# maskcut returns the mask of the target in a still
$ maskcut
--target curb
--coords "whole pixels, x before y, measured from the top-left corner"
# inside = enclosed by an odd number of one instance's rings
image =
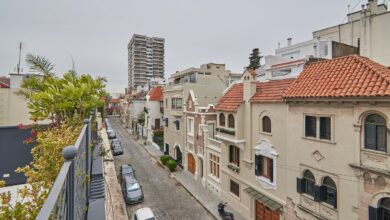
[[[149,154],[150,158],[154,161],[165,170],[168,172],[169,176],[177,182],[194,198],[209,214],[215,218],[213,219],[219,219],[219,216],[215,216],[197,197],[186,187],[179,181],[173,173],[174,172],[170,172],[168,168],[166,168],[165,164],[164,166],[160,160],[155,158],[147,149],[144,145],[139,143],[129,132],[127,132],[134,140],[139,146],[140,146]]]

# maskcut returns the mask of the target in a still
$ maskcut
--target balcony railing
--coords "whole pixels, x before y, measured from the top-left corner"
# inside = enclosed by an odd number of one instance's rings
[[[220,148],[221,146],[221,142],[212,138],[208,138],[209,142],[209,145],[216,146],[214,147]]]
[[[74,145],[64,148],[62,153],[65,160],[45,202],[44,203],[36,219],[40,220],[55,219],[68,219],[72,220],[77,219],[86,219],[89,196],[90,184],[89,180],[91,175],[91,157],[90,144],[92,143],[92,139],[96,137],[96,135],[91,133],[91,126],[92,116],[84,121],[85,125],[84,125],[78,138]]]

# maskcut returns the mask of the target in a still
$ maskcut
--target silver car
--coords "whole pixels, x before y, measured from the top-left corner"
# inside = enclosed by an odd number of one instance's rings
[[[144,197],[143,193],[142,188],[136,179],[129,176],[127,176],[123,179],[122,180],[122,190],[125,202],[128,204],[134,204],[139,203],[143,201]]]

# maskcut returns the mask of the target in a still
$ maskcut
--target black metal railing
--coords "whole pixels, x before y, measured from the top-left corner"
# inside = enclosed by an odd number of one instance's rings
[[[91,127],[96,125],[92,124],[93,118],[93,111],[89,119],[85,119],[84,125],[78,138],[74,145],[65,147],[62,153],[65,160],[48,196],[36,219],[40,220],[55,219],[77,220],[82,219],[86,219],[90,187],[91,165],[91,146],[93,143],[93,139],[96,138],[96,130]]]

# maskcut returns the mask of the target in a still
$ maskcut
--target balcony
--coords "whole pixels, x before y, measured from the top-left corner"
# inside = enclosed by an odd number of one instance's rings
[[[208,138],[209,144],[210,145],[215,147],[219,149],[221,148],[221,142],[217,140],[212,138]]]
[[[101,156],[97,156],[100,149],[95,148],[95,152],[91,152],[91,148],[90,146],[96,138],[96,133],[93,133],[91,127],[94,124],[91,116],[85,123],[75,144],[64,148],[63,153],[65,161],[61,168],[59,173],[36,219],[87,219],[88,204],[92,206],[90,202],[94,199],[100,199],[104,200],[105,195],[104,188],[103,170],[94,168],[100,166],[96,163],[102,163]],[[96,208],[105,210],[103,202],[103,207],[93,207]]]
[[[235,133],[235,129],[222,127],[218,127],[215,129],[219,132],[226,134],[233,135],[234,137]]]

